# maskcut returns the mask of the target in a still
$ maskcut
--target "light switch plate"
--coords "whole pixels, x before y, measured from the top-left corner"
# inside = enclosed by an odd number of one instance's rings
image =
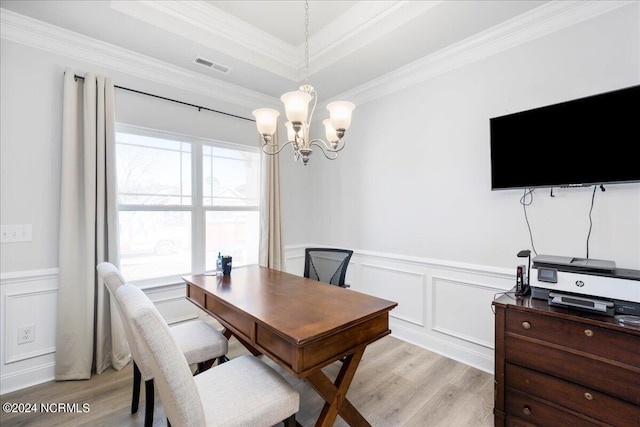
[[[3,243],[26,242],[32,241],[32,224],[26,225],[2,225],[1,228],[0,242]]]

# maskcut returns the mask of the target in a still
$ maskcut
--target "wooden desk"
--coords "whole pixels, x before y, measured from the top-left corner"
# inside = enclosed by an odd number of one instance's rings
[[[326,402],[317,422],[316,426],[332,426],[338,414],[351,426],[370,426],[364,418],[346,398],[346,394],[367,345],[389,334],[388,314],[398,303],[278,271],[256,266],[240,268],[235,268],[229,276],[194,275],[185,277],[187,299],[211,314],[226,328],[225,335],[229,338],[232,334],[255,355],[265,354],[289,372],[299,378],[304,378]],[[333,384],[320,369],[344,357],[340,372]]]

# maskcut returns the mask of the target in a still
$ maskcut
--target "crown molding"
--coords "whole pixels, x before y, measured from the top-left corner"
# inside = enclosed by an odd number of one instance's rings
[[[0,8],[0,38],[54,53],[61,56],[75,59],[144,79],[242,106],[252,108],[256,105],[278,106],[279,102],[276,98],[213,78],[107,43]]]
[[[112,8],[148,23],[168,30],[182,37],[216,49],[224,53],[294,81],[300,81],[304,75],[304,41],[294,46],[216,7],[213,3],[194,0],[171,1],[145,0],[136,2],[111,1]],[[309,59],[312,65],[309,73],[317,72],[351,54],[365,45],[394,30],[419,15],[440,4],[444,0],[422,1],[360,1],[316,34],[309,37],[309,44],[315,47]]]
[[[358,105],[374,100],[420,83],[455,69],[504,51],[529,41],[536,39],[614,10],[638,2],[633,0],[621,1],[576,1],[555,0],[510,20],[416,61],[323,102],[322,107],[336,99],[348,99]]]
[[[359,105],[393,93],[529,41],[636,2],[632,0],[622,1],[556,1],[545,4],[531,11],[461,42],[444,49],[318,104],[317,109],[323,109],[330,102],[336,99],[348,99]],[[231,84],[106,43],[0,8],[0,37],[12,41],[125,73],[130,75],[249,108],[261,105],[277,108],[281,105],[277,98]]]

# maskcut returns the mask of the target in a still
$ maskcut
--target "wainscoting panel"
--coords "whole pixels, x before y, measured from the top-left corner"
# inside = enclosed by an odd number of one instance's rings
[[[54,379],[55,336],[58,277],[57,268],[7,273],[3,273],[0,277],[1,310],[0,323],[0,350],[1,358],[0,395]],[[27,326],[32,327],[32,341],[18,344],[18,329]]]
[[[1,395],[54,379],[55,361],[55,342],[57,306],[58,269],[39,270],[3,273],[0,279],[1,302],[0,313],[0,353],[1,357],[0,370]],[[207,319],[204,312],[185,299],[185,284],[179,283],[173,285],[148,288],[144,290],[170,325],[199,318]],[[34,341],[18,345],[18,329],[23,326],[34,326]]]
[[[433,276],[432,278],[431,317],[432,330],[492,349],[494,345],[494,329],[489,329],[485,326],[493,323],[493,312],[487,302],[491,300],[496,292],[495,288],[491,288],[477,284]],[[464,294],[464,298],[459,297]]]
[[[424,273],[372,264],[360,263],[360,287],[363,292],[385,299],[397,302],[398,306],[390,312],[390,316],[419,326],[424,326],[425,313],[424,309],[425,297],[425,277]]]
[[[39,291],[7,294],[5,298],[5,314],[6,318],[5,331],[5,363],[11,363],[55,352],[55,337],[56,315],[55,310],[43,310],[39,307],[56,307],[57,301],[57,289]],[[21,343],[20,328],[28,328],[32,341]]]

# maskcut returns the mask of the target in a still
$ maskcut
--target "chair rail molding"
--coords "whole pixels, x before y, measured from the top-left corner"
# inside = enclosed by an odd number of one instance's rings
[[[45,269],[40,269],[0,273],[0,286],[8,285],[16,283],[37,281],[38,280],[42,280],[57,279],[59,273],[58,268],[49,268]]]

